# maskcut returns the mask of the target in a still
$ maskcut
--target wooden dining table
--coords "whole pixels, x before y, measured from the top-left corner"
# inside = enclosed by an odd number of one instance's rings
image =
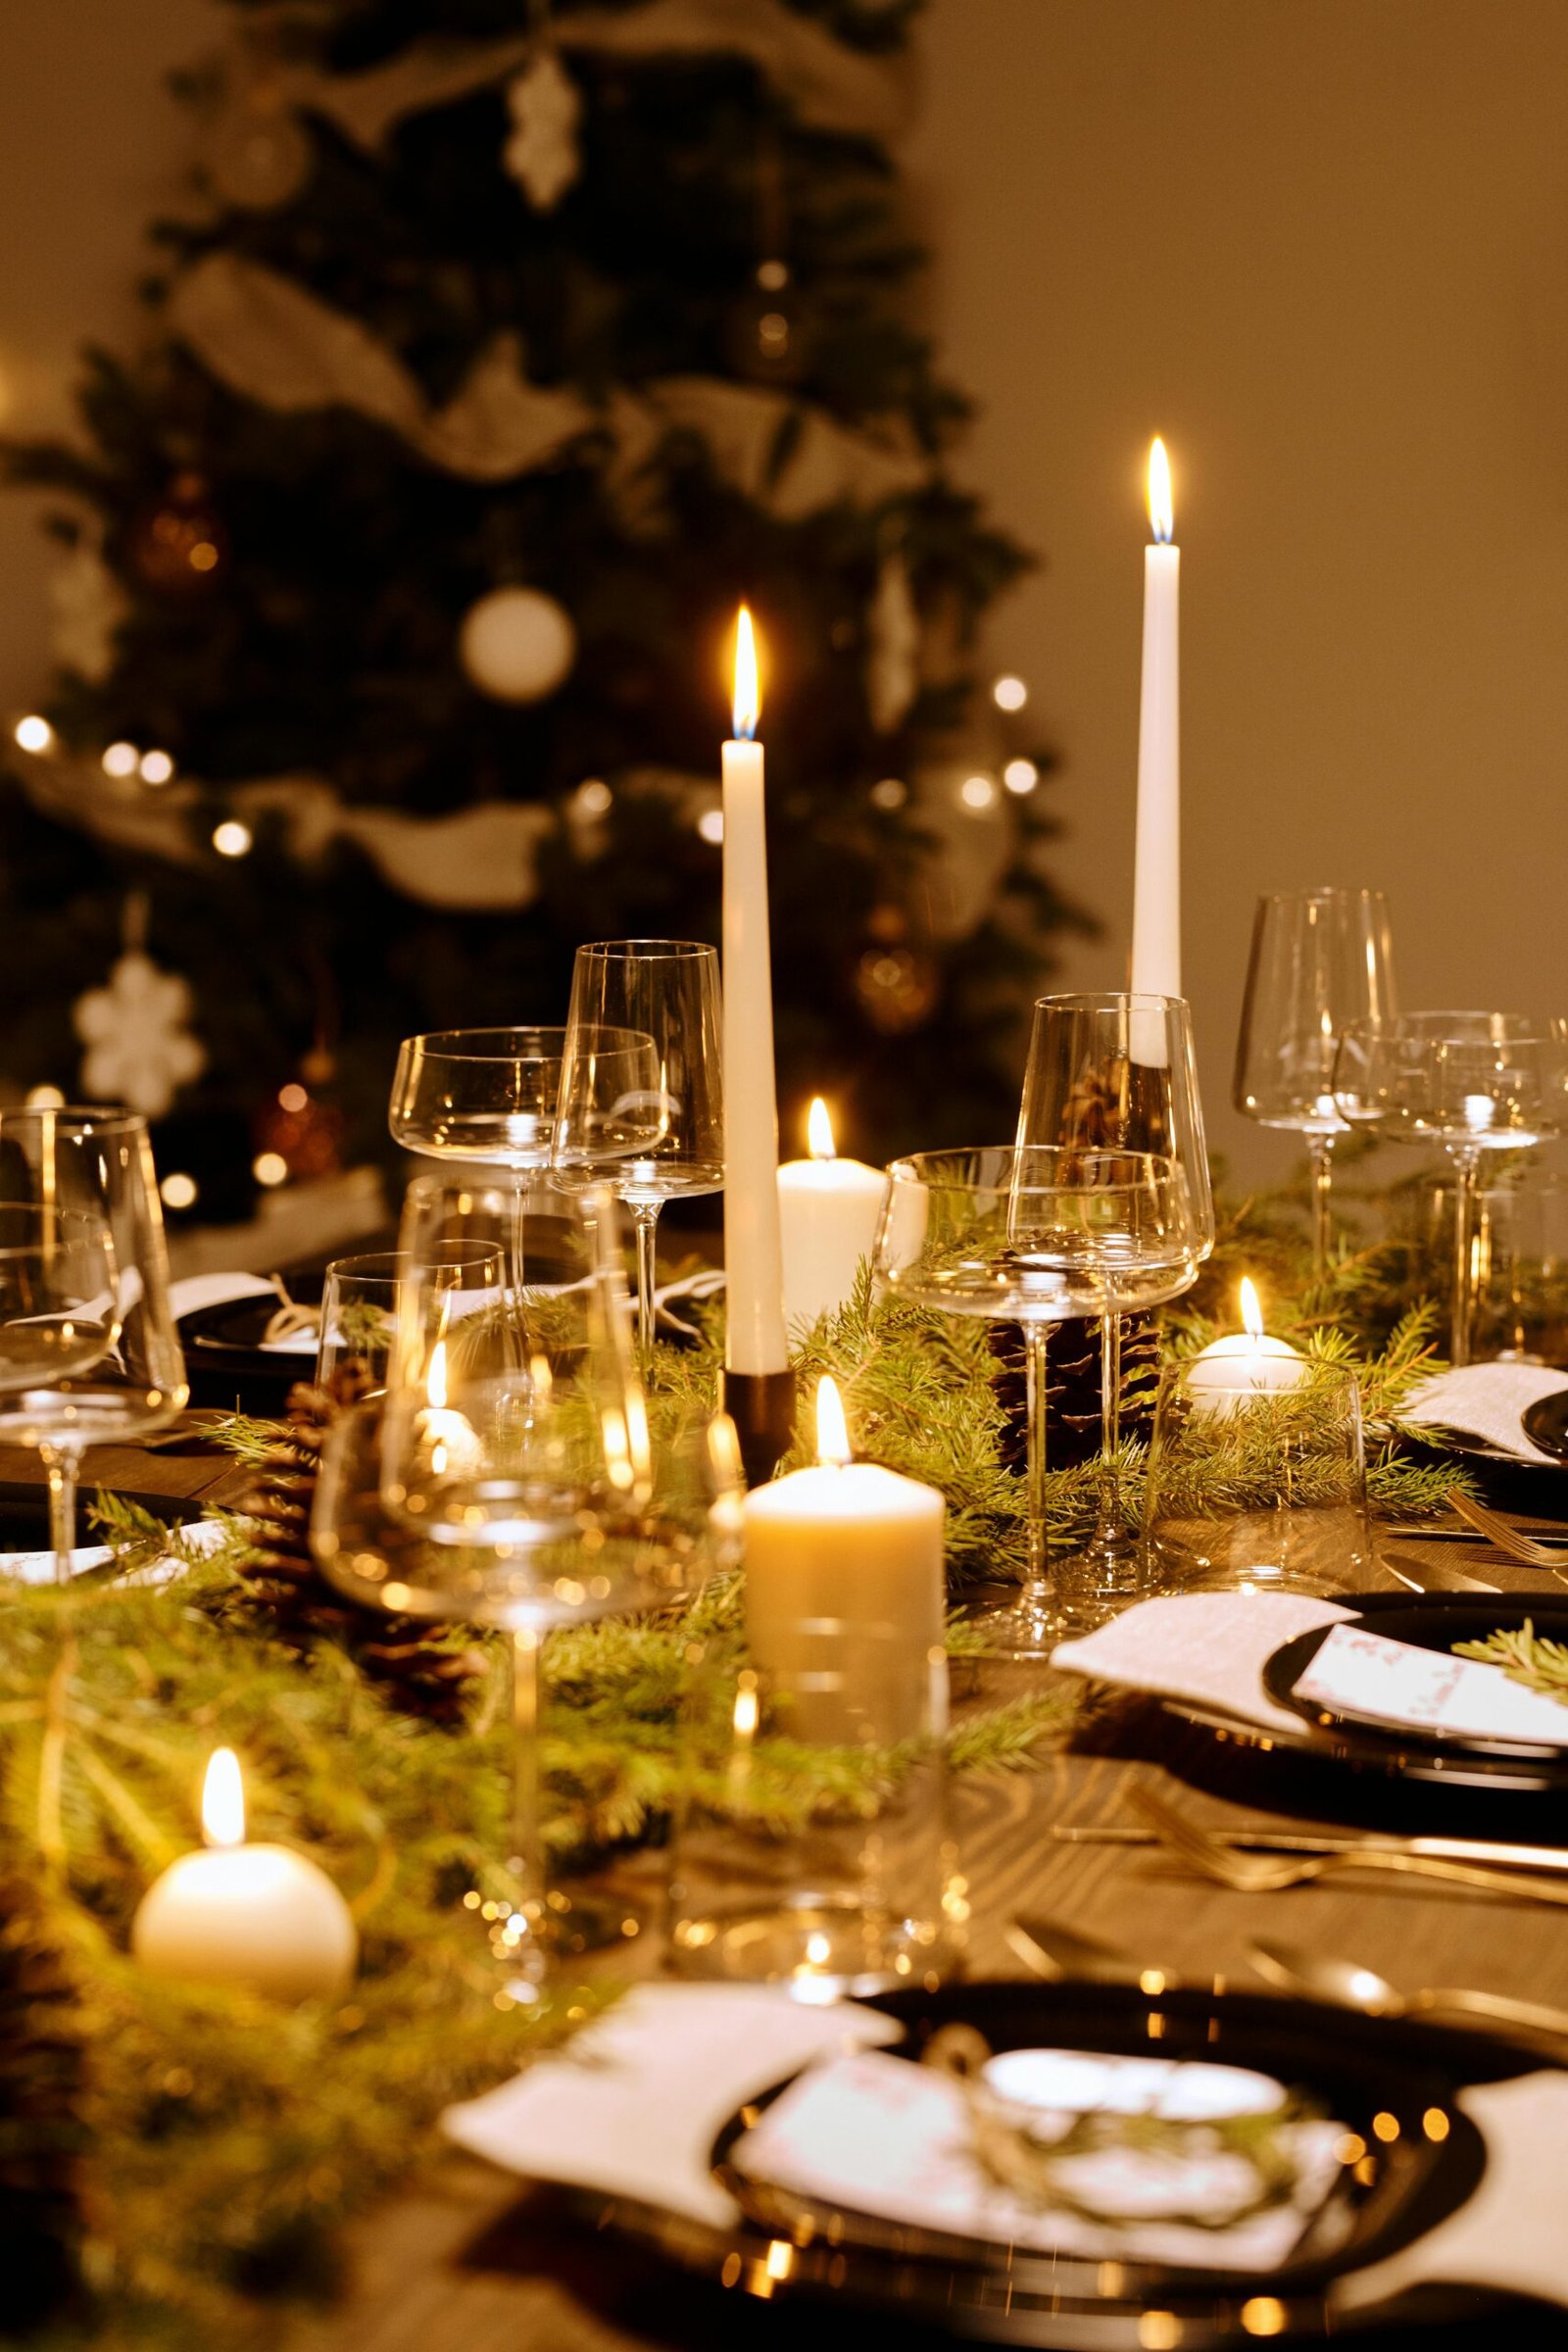
[[[1506,1896],[1418,1878],[1348,1873],[1277,1893],[1241,1893],[1204,1880],[1157,1843],[1077,1841],[1060,1833],[1102,1827],[1143,1829],[1126,1798],[1139,1786],[1154,1789],[1195,1822],[1221,1831],[1364,1827],[1365,1800],[1341,1801],[1347,1781],[1179,1721],[1153,1701],[1128,1696],[1090,1712],[1068,1743],[1028,1770],[958,1779],[952,1796],[973,1911],[965,1966],[972,1979],[1028,1974],[1005,1935],[1010,1921],[1040,1918],[1110,1944],[1134,1967],[1261,1988],[1247,1952],[1259,1936],[1360,1962],[1406,1989],[1433,1984],[1471,1986],[1568,2007],[1568,1910],[1531,1899],[1528,1880]],[[726,2347],[804,2340],[818,2323],[685,2278],[629,2244],[595,2230],[562,2195],[452,2151],[429,2163],[347,2229],[345,2289],[327,2310],[298,2321],[281,2339],[291,2352],[650,2352],[651,2346]],[[87,1462],[82,1489],[110,1485],[189,1510],[240,1500],[246,1474],[221,1456],[178,1448],[124,1447]],[[1488,1545],[1401,1538],[1392,1549],[1407,1575],[1445,1580],[1457,1569],[1512,1592],[1562,1592],[1562,1583]],[[1431,1791],[1384,1782],[1376,1803],[1379,1829],[1443,1828]],[[963,1704],[984,1705],[1050,1679],[1045,1668],[990,1665],[977,1669]],[[609,1978],[656,1974],[662,1960],[655,1931],[592,1964]],[[657,1897],[661,1858],[645,1852],[621,1876],[622,1890]],[[29,1456],[0,1448],[0,1488],[15,1496],[37,1473]],[[893,2340],[858,2319],[858,2342]],[[1466,1835],[1508,1835],[1469,1821]],[[1380,1569],[1380,1588],[1398,1591],[1396,1579]],[[901,2321],[900,2344],[916,2340]]]

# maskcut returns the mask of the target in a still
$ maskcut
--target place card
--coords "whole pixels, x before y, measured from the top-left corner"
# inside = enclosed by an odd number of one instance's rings
[[[1336,2181],[1344,2125],[1313,2117],[1281,2121],[1277,2136],[1296,2179],[1286,2201],[1254,2211],[1258,2174],[1246,2157],[1200,2125],[1165,2146],[1141,2145],[1134,2125],[1125,2143],[1089,2149],[1059,2158],[1061,2204],[1038,2202],[997,2182],[976,2154],[970,2096],[950,2075],[867,2051],[815,2067],[791,2084],[733,2148],[730,2159],[743,2174],[826,2208],[862,2214],[951,2235],[1070,2255],[1269,2272],[1286,2262]],[[1059,2051],[1027,2053],[1034,2061],[1056,2060],[1059,2091],[1071,2084],[1071,2104],[1044,2112],[1033,2102],[997,2101],[1003,2112],[1027,2103],[1031,2126],[1047,2146],[1089,2113],[1138,2117],[1156,2114],[1172,2089],[1165,2073],[1153,2088],[1140,2081],[1130,2099],[1126,2070],[1137,2061]],[[1231,2113],[1257,2112],[1259,2077],[1246,2071]],[[1269,2104],[1283,2104],[1282,2085],[1267,2085]],[[1225,2108],[1208,2083],[1209,2112]]]
[[[1399,1642],[1355,1624],[1335,1624],[1294,1688],[1298,1695],[1341,1715],[1453,1737],[1522,1744],[1568,1747],[1568,1706],[1510,1680],[1498,1666]]]

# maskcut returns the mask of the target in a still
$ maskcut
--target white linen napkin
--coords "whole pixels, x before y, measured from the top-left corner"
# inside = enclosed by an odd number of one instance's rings
[[[255,1298],[270,1298],[281,1304],[275,1285],[264,1278],[241,1272],[216,1272],[183,1278],[171,1286],[171,1299],[176,1321],[205,1307]],[[315,1359],[319,1350],[319,1334],[314,1329],[293,1333],[280,1340],[261,1342],[264,1350]]]
[[[1422,1383],[1401,1409],[1400,1418],[1417,1424],[1457,1429],[1522,1460],[1562,1468],[1557,1458],[1535,1445],[1524,1432],[1521,1415],[1536,1401],[1568,1386],[1561,1368],[1522,1363],[1492,1362],[1448,1370]]]
[[[52,1550],[0,1553],[0,1577],[27,1585],[46,1586],[55,1582],[55,1564]],[[124,1582],[153,1587],[166,1582],[179,1572],[180,1563],[167,1555],[142,1567]],[[224,1540],[225,1528],[216,1521],[192,1523],[184,1530],[186,1542],[202,1552],[214,1548]],[[109,1546],[93,1545],[76,1547],[71,1555],[73,1576],[106,1564],[113,1557]]]
[[[639,1985],[559,2056],[544,2059],[494,2091],[446,2110],[441,2128],[460,2145],[513,2172],[648,2202],[716,2228],[735,2222],[738,2209],[709,2170],[713,2139],[740,2106],[817,2058],[899,2039],[903,2028],[882,2013],[849,2004],[803,2006],[777,1986],[654,1984]]]
[[[1095,1680],[1212,1708],[1264,1730],[1300,1733],[1301,1717],[1277,1705],[1262,1688],[1262,1667],[1276,1650],[1298,1636],[1353,1614],[1334,1601],[1282,1592],[1223,1592],[1165,1595],[1136,1605],[1087,1636],[1058,1645],[1050,1661],[1054,1667]]]
[[[1411,2245],[1338,2283],[1333,2299],[1343,2309],[1365,2309],[1424,2280],[1505,2287],[1568,2305],[1568,2232],[1563,2229],[1562,2155],[1568,2144],[1568,2073],[1552,2070],[1464,2090],[1457,2103],[1481,2130],[1487,2148],[1487,2167],[1475,2192],[1457,2211]]]

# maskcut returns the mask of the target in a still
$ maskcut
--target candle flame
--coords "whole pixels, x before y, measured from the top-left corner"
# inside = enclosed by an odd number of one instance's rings
[[[816,1392],[817,1461],[824,1466],[843,1466],[851,1460],[851,1451],[844,1409],[838,1389],[831,1376],[822,1376]]]
[[[1157,435],[1152,442],[1149,461],[1148,489],[1150,518],[1154,539],[1162,544],[1172,541],[1174,524],[1171,477],[1168,457],[1162,440]]]
[[[245,1841],[245,1810],[243,1785],[238,1758],[232,1749],[224,1747],[213,1752],[205,1778],[202,1802],[202,1821],[205,1839],[209,1846],[224,1848],[239,1846]]]
[[[743,603],[738,613],[734,669],[733,729],[736,738],[755,738],[760,714],[760,692],[757,649],[753,621],[749,609]]]
[[[436,1410],[446,1408],[448,1401],[447,1348],[444,1340],[437,1343],[431,1353],[426,1379],[426,1393],[429,1405]]]
[[[836,1146],[830,1118],[825,1101],[820,1097],[811,1099],[808,1121],[808,1145],[810,1157],[814,1160],[830,1160],[836,1157]]]
[[[1243,1277],[1240,1284],[1240,1306],[1244,1329],[1250,1338],[1257,1340],[1264,1336],[1264,1323],[1256,1288],[1250,1277]]]

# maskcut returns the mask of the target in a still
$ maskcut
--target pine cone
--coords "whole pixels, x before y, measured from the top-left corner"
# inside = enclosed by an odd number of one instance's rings
[[[260,1524],[255,1547],[235,1571],[241,1586],[286,1638],[324,1635],[340,1642],[392,1702],[433,1721],[452,1722],[462,1719],[466,1692],[486,1669],[481,1652],[456,1649],[416,1619],[361,1608],[326,1582],[310,1549],[309,1526],[320,1456],[334,1414],[358,1402],[370,1389],[368,1374],[354,1358],[341,1363],[326,1390],[300,1383],[289,1393],[286,1427],[240,1508]]]
[[[1051,1326],[1047,1359],[1047,1464],[1050,1469],[1075,1468],[1095,1458],[1101,1450],[1102,1398],[1101,1334],[1099,1320],[1075,1318]],[[1121,1368],[1122,1374],[1121,1436],[1147,1439],[1151,1433],[1159,1350],[1159,1327],[1156,1313],[1148,1311],[1123,1317]],[[1008,1467],[1023,1471],[1027,1454],[1025,1343],[1020,1325],[1004,1323],[989,1326],[991,1351],[998,1364],[994,1382],[1007,1417],[1001,1451]]]
[[[32,1893],[24,1881],[0,1882],[0,2275],[6,2282],[0,2318],[0,2335],[29,2337],[81,2295],[79,2257],[83,2230],[78,2198],[78,2154],[86,2136],[81,2112],[85,2047],[74,2014],[74,1993],[58,1955],[41,1937]]]

